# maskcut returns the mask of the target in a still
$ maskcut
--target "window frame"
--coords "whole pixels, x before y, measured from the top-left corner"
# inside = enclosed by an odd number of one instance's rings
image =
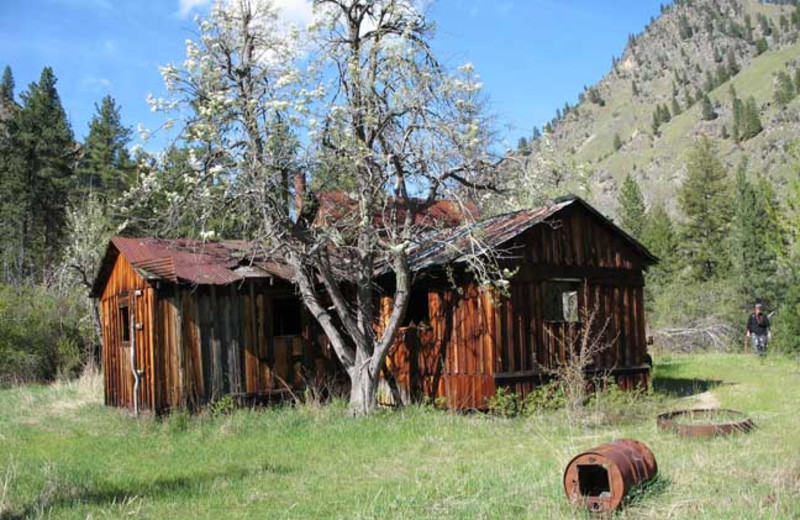
[[[289,296],[283,297],[274,297],[271,302],[272,315],[271,318],[271,331],[273,337],[295,337],[303,335],[303,307],[302,303],[298,298]],[[276,311],[279,307],[281,302],[290,302],[297,307],[297,332],[291,334],[279,333],[278,328],[278,314]]]
[[[131,323],[130,300],[129,295],[125,294],[118,298],[117,307],[118,316],[117,319],[117,324],[121,347],[130,347]]]
[[[542,318],[545,323],[580,324],[582,321],[580,313],[580,308],[582,292],[582,280],[571,278],[555,278],[542,281]],[[550,299],[550,296],[556,293],[549,293],[548,286],[554,287],[561,286],[557,293],[559,295],[557,299]],[[574,293],[575,304],[574,309],[565,305],[566,301],[571,298]],[[556,301],[560,302],[558,311],[549,310],[550,303]],[[554,319],[555,315],[560,315],[560,318]],[[568,317],[568,313],[572,318]]]

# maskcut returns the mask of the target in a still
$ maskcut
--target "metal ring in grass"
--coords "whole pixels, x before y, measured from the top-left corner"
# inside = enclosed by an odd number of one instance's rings
[[[690,409],[688,410],[680,410],[662,414],[658,416],[657,423],[659,430],[670,431],[685,436],[710,438],[716,436],[727,435],[737,432],[748,432],[756,427],[751,419],[739,411],[726,409]]]

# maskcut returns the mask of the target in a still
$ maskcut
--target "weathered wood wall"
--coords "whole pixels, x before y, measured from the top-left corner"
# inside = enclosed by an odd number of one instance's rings
[[[130,301],[135,289],[143,292],[136,300],[133,317],[141,326],[136,332],[137,368],[142,371],[139,393],[139,409],[158,412],[184,407],[194,408],[228,395],[238,398],[279,398],[302,386],[306,378],[322,373],[333,377],[337,372],[338,364],[326,341],[321,341],[312,320],[301,306],[301,334],[280,337],[273,330],[272,307],[276,299],[296,298],[291,285],[262,279],[224,286],[185,286],[167,283],[149,283],[137,273],[120,254],[101,298],[105,400],[108,405],[133,408],[133,380],[130,359],[130,343],[123,343],[120,327],[120,302]]]
[[[121,310],[120,305],[126,303],[130,306],[132,319],[142,324],[141,329],[134,331],[137,363],[137,368],[143,371],[138,394],[139,404],[142,409],[152,409],[155,393],[153,373],[154,357],[157,350],[157,339],[155,335],[153,310],[156,296],[154,287],[141,277],[121,255],[116,262],[100,300],[103,340],[102,359],[104,367],[104,378],[105,400],[106,405],[133,408],[133,397],[134,379],[131,367],[131,351],[130,343],[124,343],[120,316]],[[133,297],[135,290],[141,291],[141,296]],[[135,299],[135,307],[130,305]]]
[[[242,284],[192,287],[169,286],[159,295],[158,318],[162,358],[156,362],[165,372],[156,374],[159,385],[157,409],[162,410],[178,407],[194,408],[228,395],[239,398],[260,397],[280,397],[302,386],[306,378],[323,371],[335,371],[335,363],[327,346],[312,338],[315,328],[306,311],[301,311],[301,335],[277,336],[273,330],[272,314],[275,300],[295,297],[292,287],[286,284],[272,284],[267,281],[249,281]]]
[[[642,260],[619,235],[582,207],[576,206],[563,212],[547,224],[535,226],[508,245],[509,253],[518,256],[507,267],[519,270],[511,282],[510,293],[506,298],[479,289],[465,281],[459,292],[446,288],[426,287],[429,296],[430,328],[403,329],[386,362],[388,372],[379,399],[385,404],[394,404],[399,396],[405,402],[423,397],[433,400],[444,399],[448,407],[458,409],[484,409],[487,400],[501,385],[524,395],[550,377],[559,364],[566,361],[569,341],[580,333],[581,324],[545,320],[543,290],[548,281],[567,280],[578,283],[579,307],[597,311],[595,325],[601,327],[608,320],[604,336],[610,347],[596,357],[594,369],[599,372],[612,372],[621,387],[627,389],[648,384],[649,371],[645,363],[646,348]],[[394,382],[397,388],[393,392],[389,382]]]

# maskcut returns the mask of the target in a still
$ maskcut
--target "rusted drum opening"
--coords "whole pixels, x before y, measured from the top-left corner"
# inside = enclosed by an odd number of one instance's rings
[[[572,459],[565,470],[564,479],[564,489],[571,504],[596,512],[609,512],[618,508],[630,491],[652,479],[657,473],[657,463],[651,451],[643,444],[631,439],[621,439],[594,448],[578,455]]]
[[[751,419],[739,411],[727,409],[691,409],[675,411],[659,415],[656,422],[660,430],[675,432],[680,435],[698,437],[712,437],[722,435],[727,435],[738,432],[748,432],[756,427]]]

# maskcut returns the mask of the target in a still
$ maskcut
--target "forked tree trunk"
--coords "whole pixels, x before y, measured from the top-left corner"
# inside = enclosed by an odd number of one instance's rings
[[[361,369],[353,368],[349,373],[351,384],[351,388],[349,406],[349,411],[352,416],[362,416],[367,415],[374,411],[377,406],[376,392],[377,380],[377,374],[371,374],[367,365]]]

